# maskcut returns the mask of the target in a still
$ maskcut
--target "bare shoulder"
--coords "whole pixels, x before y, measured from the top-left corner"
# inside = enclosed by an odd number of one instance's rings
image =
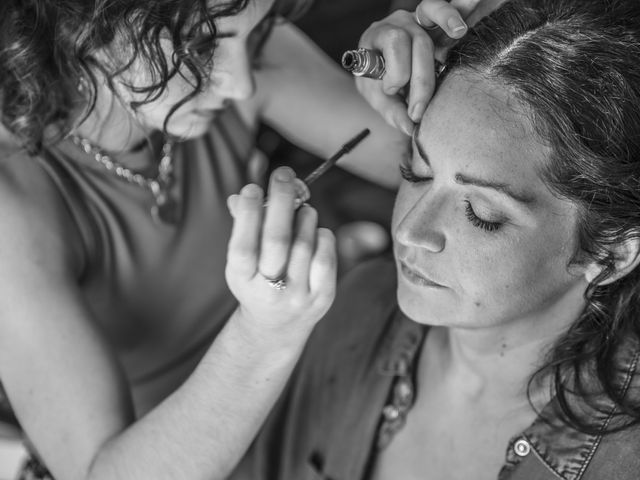
[[[61,269],[66,270],[66,274],[79,270],[82,259],[78,252],[82,252],[80,235],[57,188],[44,169],[40,166],[37,158],[29,156],[26,152],[10,144],[0,144],[0,223],[0,261],[6,266],[12,265],[18,268],[20,263],[35,262],[43,269],[52,269],[62,273]]]

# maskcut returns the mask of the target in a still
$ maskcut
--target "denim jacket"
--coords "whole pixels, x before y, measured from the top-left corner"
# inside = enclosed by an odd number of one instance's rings
[[[293,377],[253,445],[231,478],[238,480],[365,480],[369,477],[377,445],[393,417],[385,418],[395,382],[407,373],[407,365],[412,365],[425,335],[425,327],[408,319],[398,311],[395,296],[395,268],[392,263],[377,261],[359,268],[341,287],[341,295],[327,318],[322,321],[312,336]],[[640,427],[632,427],[620,433],[604,435],[588,435],[572,429],[552,414],[557,407],[553,401],[542,412],[547,421],[540,418],[505,445],[505,461],[498,480],[640,480]],[[631,352],[629,356],[627,373],[636,371],[639,352]],[[604,425],[611,420],[609,415],[597,419]]]

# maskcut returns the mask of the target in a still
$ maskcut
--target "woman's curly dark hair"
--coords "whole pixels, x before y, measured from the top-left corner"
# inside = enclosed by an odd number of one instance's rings
[[[150,102],[162,95],[170,78],[181,74],[193,84],[193,92],[172,108],[172,112],[196,94],[205,82],[210,69],[216,42],[215,18],[237,15],[253,0],[219,0],[213,3],[202,0],[149,0],[142,2],[134,0],[1,0],[0,7],[0,103],[3,125],[32,153],[38,152],[49,138],[48,129],[53,126],[58,137],[69,131],[79,101],[78,90],[80,86],[86,115],[94,107],[97,89],[96,72],[101,72],[110,84],[114,76],[126,70],[134,61],[143,60],[148,67],[152,80],[150,84],[134,91],[144,94],[142,103]],[[277,0],[271,15],[289,16],[301,12],[309,1]],[[127,57],[115,63],[97,60],[96,51],[115,45],[116,49],[127,52]],[[160,44],[168,38],[172,42],[173,54],[169,62]]]
[[[541,173],[547,183],[559,196],[575,202],[579,208],[579,244],[572,263],[596,260],[604,270],[591,284],[586,294],[587,306],[581,316],[551,350],[546,363],[533,380],[549,373],[564,419],[571,425],[589,433],[612,431],[640,422],[640,395],[629,388],[631,381],[637,383],[640,336],[640,267],[608,285],[598,285],[615,271],[614,246],[640,236],[640,2],[632,0],[512,0],[484,20],[450,52],[447,61],[448,72],[467,72],[505,87],[528,108],[534,126],[540,138],[552,147],[552,157]],[[610,419],[606,426],[601,423],[598,412]]]

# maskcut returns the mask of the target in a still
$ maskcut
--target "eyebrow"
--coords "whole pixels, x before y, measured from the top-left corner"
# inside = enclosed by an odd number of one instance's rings
[[[259,21],[249,33],[251,34],[259,30],[264,26],[268,24],[268,28],[264,35],[266,38],[270,34],[273,29],[278,13],[276,9],[276,2],[274,2],[270,8],[265,14],[263,18]],[[230,32],[217,32],[216,38],[226,38],[233,37],[237,35],[237,31],[232,31]]]
[[[509,185],[505,183],[492,181],[484,179],[469,176],[458,172],[455,176],[456,183],[464,185],[471,185],[484,188],[489,188],[497,191],[511,198],[520,203],[527,205],[533,204],[536,200],[534,196],[516,191]],[[412,136],[413,142],[421,159],[425,162],[428,167],[431,168],[431,163],[423,148],[418,141],[417,134],[419,129],[417,124],[413,131]]]

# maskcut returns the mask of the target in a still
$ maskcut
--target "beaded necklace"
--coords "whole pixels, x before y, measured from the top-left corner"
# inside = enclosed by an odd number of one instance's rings
[[[113,175],[122,180],[150,191],[153,196],[154,202],[150,210],[151,215],[154,221],[159,224],[176,224],[179,219],[179,211],[177,201],[171,197],[169,192],[174,183],[173,166],[173,140],[167,140],[162,146],[162,155],[158,167],[158,174],[154,177],[148,177],[138,172],[133,171],[115,160],[109,155],[86,139],[75,135],[70,135],[71,140],[85,152],[93,157],[96,162]]]

